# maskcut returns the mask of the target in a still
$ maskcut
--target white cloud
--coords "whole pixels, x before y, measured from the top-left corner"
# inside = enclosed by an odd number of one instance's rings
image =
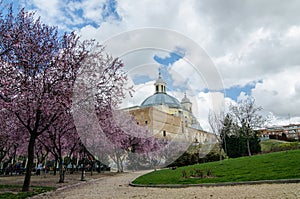
[[[217,113],[221,111],[227,111],[228,105],[234,102],[232,100],[228,98],[224,98],[224,94],[219,92],[209,92],[211,93],[198,92],[195,96],[191,91],[187,93],[187,97],[189,98],[193,105],[192,110],[193,108],[193,113],[200,123],[203,129],[207,131],[211,131],[211,128],[208,122],[208,119],[209,111],[213,111]],[[178,94],[177,92],[177,95],[182,97],[178,98],[180,101],[184,95],[182,93]],[[173,96],[176,96],[174,93],[169,93]]]
[[[299,78],[300,74],[300,66],[296,66],[290,69],[285,68],[279,73],[267,77],[260,83],[256,84],[256,87],[252,90],[252,94],[256,99],[257,103],[263,107],[267,111],[273,112],[277,117],[286,117],[286,119],[289,115],[292,117],[300,117],[300,82]]]
[[[56,16],[60,14],[59,9],[57,9],[61,6],[60,3],[62,1],[56,0],[49,1],[45,0],[33,0],[33,4],[43,13],[40,14],[44,15],[45,14],[51,18]]]
[[[178,86],[191,90],[198,91],[198,92],[208,87],[204,78],[206,77],[201,76],[201,71],[197,71],[188,61],[184,59],[181,59],[177,61],[174,64],[169,67],[169,72],[171,75],[173,80],[174,80],[173,84],[174,86]]]
[[[300,26],[291,26],[287,31],[286,36],[289,38],[296,39],[300,39]]]
[[[265,0],[257,1],[252,0],[238,1],[233,0],[221,1],[216,0],[204,1],[193,0],[179,1],[171,1],[151,0],[138,1],[130,0],[117,2],[116,10],[120,16],[120,20],[109,18],[105,20],[101,17],[104,0],[98,1],[89,1],[62,3],[56,0],[50,2],[31,0],[26,5],[35,4],[38,9],[38,13],[45,21],[67,29],[70,24],[79,24],[86,20],[97,23],[100,27],[86,26],[77,31],[83,39],[95,38],[99,41],[105,41],[122,32],[147,27],[157,27],[175,31],[194,41],[212,58],[221,76],[226,88],[234,86],[242,86],[248,83],[260,80],[252,91],[252,95],[256,98],[258,105],[262,105],[266,110],[274,113],[275,117],[281,118],[290,113],[292,122],[299,118],[299,80],[300,48],[300,28],[299,11],[300,1],[292,0],[287,3],[279,0],[269,1]],[[183,59],[173,64],[170,71],[175,81],[174,84],[181,84],[185,82],[191,90],[204,87],[206,79],[210,86],[215,82],[219,86],[218,79],[210,75],[211,64],[207,62],[201,63],[202,56],[187,49],[191,54],[185,55],[202,64],[195,66],[203,69],[202,79],[197,76]],[[139,37],[125,37],[114,44],[112,51],[129,52],[125,50],[151,44],[154,48],[163,45],[165,49],[173,50],[177,47],[186,47],[184,43],[180,43],[176,38],[170,38],[165,34],[155,35],[145,34],[144,37],[148,38],[148,43],[142,43]],[[158,67],[151,60],[154,52],[149,53],[136,53],[136,63],[130,55],[123,57],[126,64],[135,66],[152,65]],[[81,8],[84,14],[76,18],[73,12]],[[202,93],[202,98],[196,98],[201,101],[207,95]],[[144,70],[136,70],[134,74],[142,72]],[[128,41],[132,42],[130,46],[125,46]],[[151,72],[149,76],[153,77],[155,73]],[[163,50],[158,52],[164,54]]]
[[[159,64],[153,60],[153,58],[157,51],[156,51],[149,49],[138,49],[140,50],[133,51],[124,55],[119,58],[124,62],[125,70],[126,71],[127,71],[129,76],[133,79],[137,76],[147,76],[151,79],[156,79],[158,74],[159,68]]]
[[[44,0],[20,0],[21,7],[22,6],[29,8],[36,12],[37,16],[40,16],[42,21],[47,24],[54,26],[58,26],[61,29],[69,31],[75,31],[71,29],[77,26],[80,26],[84,24],[95,23],[100,25],[104,19],[103,14],[103,7],[107,2],[107,0],[94,0],[72,1],[68,1],[50,0],[52,1]]]
[[[126,97],[123,101],[123,103],[119,106],[122,108],[130,107],[135,106],[139,106],[145,99],[151,95],[153,95],[155,90],[154,89],[154,82],[156,81],[150,81],[142,84],[134,85],[135,84],[131,81],[129,81],[129,85],[133,85],[134,86],[133,88],[134,92],[132,97],[128,95]]]
[[[83,10],[83,16],[85,19],[89,19],[94,21],[98,23],[101,23],[102,18],[102,14],[103,4],[107,1],[105,0],[84,0],[86,1],[82,1],[81,4],[79,4],[77,8],[79,8]]]

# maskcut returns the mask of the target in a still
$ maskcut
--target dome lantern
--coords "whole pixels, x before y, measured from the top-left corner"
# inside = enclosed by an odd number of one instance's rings
[[[161,74],[159,71],[159,76],[154,85],[155,85],[155,93],[166,93],[166,82],[164,81],[163,80],[161,76]]]
[[[186,93],[185,91],[184,97],[181,102],[181,104],[183,108],[184,109],[190,112],[192,112],[192,105],[191,101],[187,98]]]

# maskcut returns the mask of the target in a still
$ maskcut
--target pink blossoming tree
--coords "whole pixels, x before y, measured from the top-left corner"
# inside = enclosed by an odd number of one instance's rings
[[[84,59],[88,51],[86,43],[79,45],[78,37],[73,33],[60,36],[56,28],[42,24],[39,19],[35,20],[33,14],[25,12],[23,8],[15,17],[10,6],[8,14],[0,20],[0,96],[0,106],[13,114],[14,118],[24,129],[22,133],[28,135],[27,153],[28,159],[23,187],[22,191],[28,191],[30,183],[31,173],[31,169],[33,166],[35,142],[37,138],[49,130],[50,128],[60,117],[62,110],[68,109],[71,105],[72,88],[81,60]]]

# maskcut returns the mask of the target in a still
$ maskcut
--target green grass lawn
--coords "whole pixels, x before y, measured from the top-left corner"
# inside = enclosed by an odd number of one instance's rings
[[[260,155],[256,155],[251,157],[246,157],[224,160],[221,166],[219,161],[217,162],[213,162],[182,167],[180,167],[174,170],[170,169],[165,169],[152,172],[142,176],[133,181],[134,184],[189,184],[210,183],[229,182],[252,181],[264,180],[287,179],[300,178],[300,150],[291,150],[289,151],[279,152]],[[183,170],[185,170],[189,176],[191,170],[196,168],[205,171],[209,169],[212,171],[213,178],[183,178],[182,175]]]
[[[272,139],[268,139],[270,140],[265,140],[260,142],[262,152],[266,153],[270,152],[288,150],[300,148],[300,143],[298,142],[290,142],[278,140]]]
[[[53,187],[42,187],[44,186],[36,187],[30,187],[30,190],[32,191],[26,192],[20,192],[22,188],[22,186],[16,185],[0,185],[0,192],[4,192],[5,193],[0,193],[0,199],[24,199],[42,193],[53,190],[55,190],[55,188]]]

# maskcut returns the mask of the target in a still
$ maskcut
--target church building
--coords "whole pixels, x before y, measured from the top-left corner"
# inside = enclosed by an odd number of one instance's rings
[[[147,126],[149,129],[156,137],[169,140],[171,139],[184,138],[190,142],[197,143],[203,143],[209,141],[208,139],[213,137],[214,135],[210,133],[203,131],[202,127],[196,118],[193,114],[192,103],[188,98],[185,92],[183,99],[180,101],[166,92],[166,82],[162,78],[159,72],[159,76],[154,85],[155,89],[155,93],[147,98],[142,102],[140,106],[136,106],[124,109],[126,110],[135,117],[136,120],[139,125]]]

